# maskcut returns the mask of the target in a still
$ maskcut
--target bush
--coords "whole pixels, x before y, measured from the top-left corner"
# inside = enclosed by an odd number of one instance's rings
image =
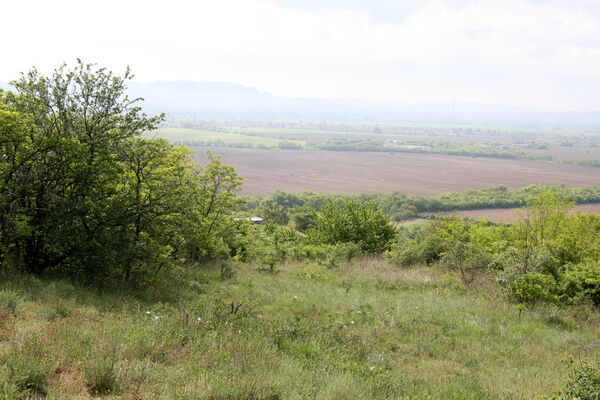
[[[5,315],[14,315],[16,312],[22,300],[21,296],[17,292],[12,290],[5,289],[0,291],[0,314]]]
[[[569,301],[576,301],[584,299],[592,301],[596,306],[600,306],[600,261],[591,262],[578,264],[567,266],[564,277],[564,282],[562,290],[562,298]]]
[[[94,355],[88,360],[83,367],[84,373],[84,379],[91,395],[101,395],[111,393],[115,393],[119,388],[120,370],[118,360],[118,354],[116,346],[112,346],[111,348]]]
[[[361,202],[351,199],[347,199],[341,202],[327,200],[315,218],[315,227],[311,232],[311,236],[320,242],[328,244],[349,243],[354,243],[360,246],[361,250],[366,253],[381,253],[389,249],[391,242],[395,235],[395,229],[390,223],[390,218],[382,210],[378,210],[374,202]]]
[[[12,385],[22,392],[33,393],[42,392],[47,379],[45,371],[41,363],[37,360],[28,358],[24,356],[19,356],[15,355],[8,358],[6,364],[9,371],[9,378]]]
[[[554,400],[596,400],[600,399],[600,364],[597,362],[592,363],[588,362],[582,362],[572,370],[567,380],[565,389],[558,395],[552,398]]]
[[[399,266],[412,266],[417,264],[426,263],[422,249],[413,241],[403,241],[401,242],[397,242],[392,245],[390,249],[383,254],[384,258],[388,261]]]
[[[525,273],[526,274],[519,275],[512,283],[510,287],[510,296],[519,303],[519,310],[524,310],[527,306],[540,302],[547,302],[554,301],[558,298],[554,293],[556,290],[556,282],[552,276],[543,274]]]
[[[49,321],[53,321],[59,317],[59,315],[55,309],[48,307],[44,307],[37,312],[37,317],[41,319],[44,319]]]

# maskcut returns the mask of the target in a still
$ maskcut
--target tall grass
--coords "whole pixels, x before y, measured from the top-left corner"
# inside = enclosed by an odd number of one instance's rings
[[[401,269],[378,259],[366,258],[343,263],[333,268],[311,263],[290,263],[276,266],[276,274],[254,265],[239,265],[236,273],[223,279],[218,268],[165,272],[161,285],[128,289],[113,288],[93,289],[62,282],[23,277],[3,278],[0,289],[16,292],[22,301],[14,314],[3,316],[0,334],[0,375],[7,379],[3,395],[16,388],[8,369],[10,359],[27,359],[42,368],[43,375],[36,375],[33,385],[52,398],[84,398],[102,395],[108,398],[264,399],[529,399],[559,391],[569,372],[569,360],[589,359],[600,352],[600,325],[597,313],[589,309],[572,310],[549,308],[530,309],[519,319],[517,309],[499,296],[488,281],[466,290],[457,279],[430,268]],[[52,318],[42,317],[50,310],[69,310]]]

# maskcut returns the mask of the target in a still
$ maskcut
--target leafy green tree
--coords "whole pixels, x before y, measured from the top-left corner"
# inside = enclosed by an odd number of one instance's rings
[[[220,157],[207,152],[209,162],[203,167],[196,170],[192,177],[195,184],[192,207],[188,212],[189,218],[184,233],[186,240],[187,255],[191,259],[199,261],[218,257],[225,257],[230,250],[226,243],[228,235],[233,233],[238,222],[235,217],[235,211],[241,207],[243,200],[237,196],[242,184],[242,180],[233,167],[222,163]]]
[[[121,78],[104,69],[79,61],[71,70],[64,64],[48,78],[33,69],[13,83],[17,93],[0,93],[0,261],[3,267],[7,263],[27,272],[40,274],[52,268],[87,281],[112,274],[124,278],[147,276],[178,260],[213,257],[224,250],[227,233],[233,223],[232,213],[240,203],[236,193],[242,181],[232,168],[210,154],[208,164],[198,169],[191,162],[191,152],[183,148],[176,148],[163,139],[145,139],[141,135],[156,128],[165,116],[149,117],[142,112],[137,99],[127,98],[125,81],[133,76],[128,70]]]
[[[546,188],[543,192],[531,197],[527,204],[526,210],[520,214],[519,218],[514,224],[515,243],[521,256],[521,263],[522,273],[535,272],[540,272],[539,269],[544,267],[539,262],[539,257],[540,251],[549,245],[562,229],[565,223],[568,209],[574,204],[564,200],[555,189]]]
[[[388,250],[395,235],[395,229],[390,223],[390,217],[381,210],[378,210],[374,202],[362,202],[352,199],[347,199],[341,202],[326,200],[319,213],[315,211],[315,227],[310,234],[319,241],[328,244],[347,243],[352,242],[358,244],[365,253],[381,253]]]
[[[302,232],[306,233],[315,226],[315,212],[314,208],[308,205],[303,205],[301,206],[295,206],[290,209],[289,214],[291,218],[294,222],[297,229]]]
[[[24,154],[28,161],[26,168],[13,175],[15,184],[22,186],[18,201],[20,207],[25,212],[30,229],[18,238],[14,251],[21,258],[24,271],[40,272],[58,265],[70,265],[74,268],[96,268],[110,261],[113,255],[104,251],[106,243],[111,237],[107,207],[115,192],[114,182],[118,181],[121,170],[118,157],[129,139],[156,127],[163,117],[147,117],[137,105],[137,100],[131,100],[125,94],[125,80],[132,77],[128,70],[122,78],[102,69],[79,61],[72,70],[62,65],[51,77],[42,76],[35,68],[23,75],[20,80],[13,82],[17,95],[9,94],[5,99],[11,108],[26,116],[31,125],[28,134],[30,143]]]

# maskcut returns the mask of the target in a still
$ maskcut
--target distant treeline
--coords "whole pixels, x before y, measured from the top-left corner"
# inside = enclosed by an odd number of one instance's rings
[[[530,198],[549,189],[549,185],[533,185],[514,190],[509,190],[504,186],[497,186],[485,189],[475,190],[467,190],[463,192],[453,192],[433,197],[417,196],[408,196],[402,193],[384,194],[362,194],[357,196],[327,195],[306,191],[295,193],[288,193],[281,191],[276,191],[268,197],[248,197],[246,203],[247,210],[279,223],[286,224],[296,216],[302,214],[302,207],[314,208],[318,210],[326,200],[340,201],[349,198],[365,201],[372,201],[395,220],[400,221],[417,217],[421,213],[430,213],[492,208],[515,208],[525,206]],[[562,197],[579,204],[600,202],[600,186],[580,188],[569,188],[562,185],[551,187]]]
[[[401,142],[365,139],[328,139],[324,140],[314,139],[306,141],[306,146],[297,140],[280,140],[275,147],[262,144],[255,144],[248,142],[231,142],[217,139],[215,140],[178,140],[173,142],[175,146],[200,146],[238,148],[251,148],[266,149],[275,148],[287,150],[353,151],[368,152],[431,154],[508,159],[557,162],[564,164],[580,165],[594,167],[600,167],[600,160],[580,159],[558,160],[550,155],[529,154],[506,145],[491,143],[482,144],[474,143],[432,142],[417,141]],[[544,143],[539,147],[529,144],[527,148],[544,148]]]
[[[432,142],[416,141],[404,142],[373,140],[358,140],[337,139],[333,140],[312,140],[307,142],[307,147],[320,150],[343,151],[395,152],[410,153],[440,154],[479,157],[501,158],[510,159],[544,161],[554,161],[553,157],[540,155],[528,154],[505,145],[496,144],[459,143],[447,142]]]

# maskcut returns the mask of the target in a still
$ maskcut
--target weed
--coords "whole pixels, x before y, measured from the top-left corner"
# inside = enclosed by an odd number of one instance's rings
[[[9,357],[6,363],[9,373],[9,380],[15,388],[21,391],[32,394],[40,392],[44,392],[44,387],[47,377],[42,364],[37,360],[28,358],[27,356],[19,354]]]
[[[6,289],[2,289],[4,290],[0,290],[0,314],[5,315],[14,315],[22,301],[22,299],[18,292],[12,290]]]
[[[93,354],[85,363],[83,367],[85,383],[92,395],[101,395],[118,392],[119,387],[119,382],[120,374],[118,349],[116,345],[110,345],[101,350],[98,354]]]
[[[52,308],[48,307],[44,307],[37,312],[37,317],[48,321],[53,321],[59,317],[59,314]]]

